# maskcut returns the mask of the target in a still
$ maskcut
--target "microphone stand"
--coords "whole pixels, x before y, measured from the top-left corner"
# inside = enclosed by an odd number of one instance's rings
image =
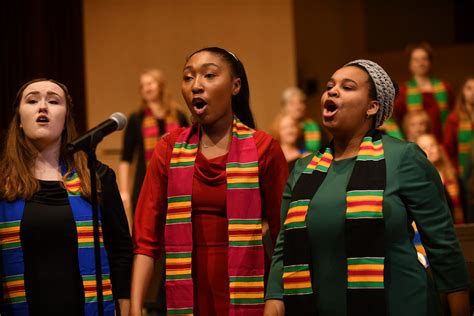
[[[96,271],[96,290],[97,294],[98,314],[99,316],[103,316],[104,314],[103,294],[101,260],[100,244],[99,221],[98,203],[97,196],[96,174],[96,170],[97,160],[95,151],[97,145],[92,138],[89,143],[89,147],[87,151],[85,151],[88,157],[88,167],[90,172],[91,190],[91,203],[92,207],[93,227],[94,251]]]

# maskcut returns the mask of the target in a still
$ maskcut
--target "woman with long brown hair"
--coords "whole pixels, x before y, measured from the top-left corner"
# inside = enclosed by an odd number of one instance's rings
[[[171,96],[166,79],[162,71],[158,69],[149,69],[140,74],[140,89],[141,99],[140,109],[136,112],[131,114],[124,135],[121,161],[119,167],[119,186],[123,202],[128,210],[130,206],[134,210],[147,167],[150,161],[155,146],[163,134],[168,133],[182,126],[188,126],[187,120],[184,114],[178,110],[178,104]],[[137,155],[137,162],[133,187],[131,196],[129,183],[130,167],[135,155]]]
[[[20,88],[15,101],[15,113],[9,128],[3,154],[0,159],[0,228],[1,275],[3,284],[3,300],[0,311],[1,315],[97,315],[98,309],[95,282],[95,263],[92,242],[92,228],[91,187],[86,155],[81,152],[69,154],[65,146],[77,136],[72,113],[72,100],[65,85],[51,79],[36,79],[27,83]],[[126,218],[113,171],[105,165],[98,163],[97,167],[100,207],[101,228],[103,233],[101,251],[103,283],[104,315],[114,315],[115,298],[119,304],[123,316],[127,314],[129,305],[132,246]]]
[[[448,117],[444,135],[444,146],[453,164],[459,172],[459,175],[465,184],[473,171],[474,158],[471,153],[472,149],[471,147],[474,140],[474,76],[469,76],[464,81],[461,87],[454,111],[452,111]]]
[[[426,154],[428,158],[438,171],[446,192],[446,197],[452,213],[454,224],[462,224],[465,222],[465,218],[462,204],[459,178],[455,169],[449,160],[442,146],[438,142],[436,138],[433,134],[425,134],[417,137],[416,142],[423,150]]]

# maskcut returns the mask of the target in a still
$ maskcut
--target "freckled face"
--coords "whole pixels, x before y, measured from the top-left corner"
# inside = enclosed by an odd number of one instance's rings
[[[67,110],[67,106],[65,94],[61,87],[54,83],[49,81],[41,81],[30,84],[23,92],[19,107],[20,125],[26,137],[32,141],[38,148],[49,145],[56,142],[60,145],[62,132],[65,126],[65,121]]]
[[[205,51],[192,55],[186,63],[183,71],[182,94],[189,109],[197,121],[203,125],[211,125],[220,120],[232,118],[232,96],[238,94],[240,90],[240,78],[234,78],[230,65],[222,57],[217,54]]]

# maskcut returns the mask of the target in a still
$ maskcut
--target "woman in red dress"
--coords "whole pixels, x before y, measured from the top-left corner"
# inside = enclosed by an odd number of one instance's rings
[[[195,121],[192,127],[179,129],[162,138],[156,147],[141,191],[135,215],[134,230],[135,255],[132,282],[132,315],[140,315],[144,294],[150,278],[155,260],[163,254],[166,259],[166,292],[167,310],[168,314],[193,315],[263,315],[264,279],[267,265],[262,242],[262,220],[268,221],[271,238],[274,244],[279,228],[280,201],[288,173],[285,158],[277,142],[262,131],[256,131],[249,105],[249,89],[244,67],[235,55],[221,48],[211,47],[199,50],[188,57],[183,72],[182,93]]]
[[[420,110],[424,110],[430,116],[432,132],[436,136],[437,140],[441,143],[443,130],[449,112],[454,106],[455,99],[452,89],[448,83],[433,76],[431,70],[433,59],[433,53],[430,45],[426,43],[422,43],[409,48],[409,69],[413,77],[408,81],[400,85],[400,91],[395,101],[394,116],[400,126],[404,117],[407,112]]]

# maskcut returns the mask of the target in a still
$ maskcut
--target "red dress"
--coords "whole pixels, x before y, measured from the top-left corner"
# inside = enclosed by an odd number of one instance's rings
[[[192,198],[193,250],[192,271],[194,287],[194,315],[228,315],[229,303],[229,284],[227,266],[227,254],[228,238],[226,204],[226,180],[225,163],[228,155],[207,159],[199,150],[196,156]],[[143,184],[136,210],[134,226],[134,254],[141,254],[157,258],[164,246],[163,240],[167,203],[167,176],[172,148],[182,128],[163,138],[156,147]],[[256,131],[254,135],[259,158],[259,177],[263,211],[269,224],[271,238],[274,245],[280,227],[280,208],[282,195],[288,174],[286,161],[278,143],[262,131]],[[269,267],[270,259],[266,258],[266,267]]]
[[[423,108],[427,113],[430,118],[431,122],[431,128],[432,132],[436,137],[439,142],[442,143],[443,135],[443,128],[441,123],[441,119],[440,110],[434,94],[433,93],[423,92],[422,95],[423,104]],[[399,126],[403,126],[403,119],[408,110],[406,101],[407,97],[407,84],[405,83],[400,86],[400,90],[398,95],[395,101],[394,110],[393,114]],[[448,97],[448,110],[453,109],[455,101],[455,97],[451,88],[447,83],[443,81],[447,91]]]
[[[449,158],[453,166],[459,171],[458,160],[458,142],[459,122],[460,124],[459,116],[457,112],[453,111],[449,115],[446,122],[444,133],[444,147]]]

